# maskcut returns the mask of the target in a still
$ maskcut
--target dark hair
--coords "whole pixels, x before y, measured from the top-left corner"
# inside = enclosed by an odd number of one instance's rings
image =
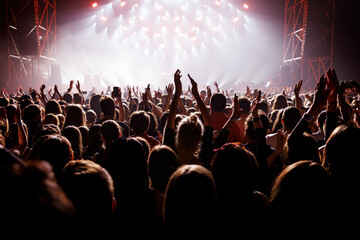
[[[104,114],[105,115],[115,117],[115,103],[113,98],[108,96],[102,96],[100,100],[100,106],[101,110]]]
[[[243,111],[243,113],[249,113],[250,111],[251,104],[250,100],[246,97],[241,97],[237,100],[239,101],[239,105],[240,109],[244,110]]]
[[[174,150],[169,147],[165,145],[156,145],[150,153],[148,160],[149,176],[151,180],[151,186],[156,189],[163,193],[164,193],[169,180],[171,176],[176,170],[180,165],[177,155]]]
[[[163,212],[164,223],[171,227],[179,227],[192,226],[200,224],[208,227],[214,224],[216,203],[217,200],[214,181],[213,177],[210,171],[201,165],[183,165],[173,173],[166,188]]]
[[[320,163],[320,157],[318,149],[318,144],[317,142],[312,135],[306,132],[305,132],[300,136],[299,137],[299,141],[294,142],[286,141],[285,146],[284,146],[287,158],[286,159],[286,164],[291,164],[301,160],[312,160],[312,161]]]
[[[78,127],[71,125],[64,127],[61,133],[62,135],[68,139],[71,144],[72,149],[74,153],[74,159],[81,159],[82,157],[83,148],[82,141],[82,135]]]
[[[105,121],[101,124],[101,134],[103,138],[106,142],[110,143],[114,141],[119,138],[121,132],[119,124],[114,120],[110,119]]]
[[[295,107],[292,106],[288,106],[283,110],[282,115],[283,122],[286,129],[294,129],[301,117],[301,115],[300,110]]]
[[[216,93],[212,95],[210,101],[211,110],[214,112],[223,112],[225,110],[226,106],[226,98],[224,94],[220,93]]]
[[[45,114],[51,113],[55,114],[59,114],[62,113],[62,109],[58,101],[54,99],[50,99],[46,104],[45,109]]]
[[[136,135],[140,134],[148,130],[150,122],[150,118],[148,114],[144,111],[136,111],[131,114],[129,122],[131,128],[135,134]]]
[[[73,97],[71,93],[70,92],[66,92],[63,96],[63,100],[69,104],[72,104],[73,100]]]
[[[288,105],[287,99],[284,95],[280,94],[279,94],[275,97],[274,101],[272,110],[273,108],[273,110],[278,109],[282,109],[287,107]]]
[[[66,164],[60,176],[60,183],[66,193],[73,202],[80,217],[92,218],[84,220],[94,220],[99,217],[109,217],[112,213],[112,203],[114,195],[114,190],[113,181],[109,173],[102,167],[93,161],[87,160],[73,160]]]

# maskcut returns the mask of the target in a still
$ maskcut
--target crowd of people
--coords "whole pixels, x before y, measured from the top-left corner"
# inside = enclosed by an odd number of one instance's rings
[[[304,91],[301,80],[294,87],[292,92],[274,92],[248,88],[244,91],[229,89],[220,89],[217,83],[199,90],[197,82],[188,74],[185,78],[178,69],[172,81],[162,89],[140,88],[125,86],[111,91],[84,95],[79,82],[71,81],[68,90],[61,93],[55,85],[53,92],[45,92],[45,85],[27,92],[20,88],[12,94],[2,89],[0,100],[0,217],[7,222],[6,226],[37,226],[34,231],[44,225],[50,226],[60,232],[81,222],[91,226],[115,223],[114,232],[119,234],[128,227],[148,226],[160,233],[167,230],[182,231],[197,230],[201,233],[225,232],[241,236],[265,232],[266,236],[288,233],[308,232],[329,233],[342,226],[347,226],[347,232],[357,229],[350,224],[358,222],[359,202],[355,194],[359,188],[360,156],[358,152],[360,133],[360,84],[355,81],[339,81],[334,69],[330,69],[319,80],[313,90]],[[190,85],[187,91],[182,86],[186,84]]]

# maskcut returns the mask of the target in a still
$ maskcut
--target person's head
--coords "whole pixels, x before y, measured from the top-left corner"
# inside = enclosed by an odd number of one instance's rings
[[[51,99],[46,103],[45,108],[45,114],[51,113],[55,114],[59,114],[62,113],[62,109],[58,101],[54,99]]]
[[[119,138],[113,142],[109,150],[105,160],[105,167],[111,175],[114,181],[115,189],[116,193],[122,194],[122,192],[119,193],[118,191],[123,191],[136,192],[143,191],[149,187],[149,183],[147,167],[147,160],[145,157],[143,146],[137,139],[131,138]],[[118,201],[120,197],[116,197]]]
[[[269,203],[270,208],[274,215],[276,217],[283,223],[290,224],[288,225],[296,228],[295,220],[301,222],[308,218],[316,221],[314,218],[320,219],[324,217],[324,213],[329,210],[326,206],[330,201],[330,177],[326,170],[318,163],[308,160],[302,160],[288,166],[279,174],[275,180],[270,194]]]
[[[40,226],[50,230],[56,230],[56,234],[60,232],[66,224],[71,224],[68,220],[74,220],[76,215],[75,209],[71,201],[63,191],[55,178],[50,164],[44,161],[23,161],[16,157],[4,148],[0,148],[0,159],[2,160],[0,164],[0,191],[1,193],[0,204],[1,217],[7,220],[2,222],[2,233],[5,234],[9,233],[14,234],[14,230],[19,230],[18,227],[22,224],[22,230],[25,231],[27,236],[31,236],[31,231],[28,232],[29,229],[34,230]],[[42,234],[37,232],[37,237]]]
[[[216,151],[211,164],[211,171],[213,175],[219,200],[226,202],[224,203],[234,202],[247,201],[251,197],[256,186],[256,175],[257,163],[254,155],[240,144],[226,144]]]
[[[61,133],[60,129],[57,125],[53,124],[47,124],[42,126],[41,127],[41,128],[36,131],[33,138],[33,144],[35,144],[39,138],[40,139],[42,136],[55,134],[59,134]]]
[[[291,132],[295,127],[300,120],[301,116],[300,110],[295,107],[291,106],[284,108],[282,115],[282,122],[284,130]]]
[[[101,119],[100,118],[101,113],[102,111],[100,106],[100,102],[101,96],[100,94],[95,94],[93,95],[92,95],[89,102],[90,104],[90,109],[91,109],[95,112],[97,116],[97,120]]]
[[[242,109],[244,115],[248,115],[250,112],[251,103],[249,99],[250,98],[244,97],[240,97],[238,100],[240,109]]]
[[[104,121],[101,125],[101,135],[103,139],[106,143],[111,143],[117,139],[121,136],[121,130],[119,124],[114,120],[109,119],[109,120]]]
[[[81,126],[77,128],[81,131],[80,132],[82,137],[82,141],[83,149],[84,149],[88,146],[89,138],[89,128],[86,126]]]
[[[311,160],[315,162],[320,163],[320,157],[318,149],[318,144],[317,142],[312,135],[306,132],[299,137],[299,141],[293,142],[291,142],[287,140],[284,147],[286,158],[285,165],[288,165],[304,159]]]
[[[85,114],[86,116],[86,125],[90,128],[92,124],[94,124],[96,122],[97,116],[94,110],[90,109],[88,110],[87,110]]]
[[[272,110],[273,108],[273,110],[278,109],[282,109],[287,107],[288,105],[287,99],[283,94],[279,94],[275,97],[274,101]]]
[[[62,114],[60,113],[56,115],[58,119],[59,123],[59,128],[62,129],[64,125],[65,121],[65,116]]]
[[[146,159],[148,159],[151,149],[150,145],[146,139],[142,137],[138,136],[135,136],[134,139],[135,139],[141,143],[143,148],[144,154]]]
[[[72,104],[67,108],[64,125],[63,127],[70,126],[68,125],[73,125],[77,127],[82,126],[86,126],[86,119],[85,114],[81,106],[77,104]]]
[[[77,92],[78,93],[74,93],[73,98],[74,105],[75,104],[80,104],[80,105],[84,104],[84,102],[83,95]]]
[[[114,196],[114,187],[112,178],[105,168],[94,162],[89,160],[72,160],[66,164],[59,178],[60,184],[73,203],[79,216],[88,221],[100,220],[104,220],[112,214],[116,206],[116,202]]]
[[[327,140],[325,146],[323,160],[323,165],[327,170],[336,183],[342,185],[340,186],[347,189],[352,187],[350,186],[358,186],[359,182],[358,173],[360,165],[359,153],[359,149],[360,129],[354,125],[350,124],[343,124],[336,127]]]
[[[23,119],[25,123],[31,123],[29,122],[36,123],[41,123],[41,110],[39,106],[40,105],[35,104],[31,104],[27,106],[26,106],[24,110],[23,111]]]
[[[104,117],[112,119],[116,118],[115,117],[115,102],[113,98],[109,96],[102,96],[100,100],[100,106],[101,110],[104,115]]]
[[[180,155],[185,152],[193,154],[197,152],[199,145],[204,129],[204,127],[202,123],[198,117],[194,114],[190,115],[192,116],[187,116],[182,119],[179,123],[177,127],[176,146],[177,150]]]
[[[88,145],[91,146],[97,146],[101,145],[103,141],[102,142],[101,133],[101,124],[93,124],[89,129],[89,134],[88,132],[89,137],[89,141]]]
[[[59,126],[59,121],[57,115],[56,115],[52,113],[48,113],[48,115],[47,113],[42,121],[42,125],[51,124],[53,124]]]
[[[180,165],[177,155],[171,148],[165,145],[157,145],[151,150],[148,160],[148,168],[151,186],[152,187],[159,190],[160,192],[165,193],[165,190],[170,177],[176,170]]]
[[[154,113],[150,112],[147,112],[147,114],[148,114],[150,118],[150,122],[149,127],[147,131],[147,134],[154,137],[157,137],[158,122],[156,117]]]
[[[73,102],[73,96],[70,92],[66,92],[63,96],[63,100],[68,104],[72,104]]]
[[[68,139],[71,145],[73,151],[74,157],[74,159],[81,159],[82,157],[83,148],[82,141],[82,135],[80,131],[77,126],[71,125],[70,125],[63,128],[61,134]]]
[[[183,165],[172,174],[168,183],[164,197],[163,216],[164,223],[169,226],[185,227],[186,226],[206,226],[208,227],[214,224],[214,218],[217,199],[214,180],[210,171],[201,165]]]
[[[220,93],[216,93],[211,96],[210,103],[211,111],[216,112],[223,112],[225,110],[226,106],[226,98],[224,94]]]
[[[150,116],[144,111],[136,111],[131,114],[129,122],[131,128],[135,135],[139,135],[147,132],[148,129],[150,124]]]
[[[71,144],[67,138],[61,135],[57,134],[53,134],[49,135],[45,135],[38,139],[38,140],[34,145],[29,158],[33,160],[39,159],[40,160],[44,160],[50,163],[56,176],[60,174],[64,166],[71,160],[73,160],[74,155],[72,149]]]

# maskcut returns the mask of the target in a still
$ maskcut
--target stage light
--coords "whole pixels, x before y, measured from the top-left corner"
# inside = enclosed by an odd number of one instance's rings
[[[246,10],[247,9],[249,8],[249,5],[246,3],[244,3],[243,6]]]
[[[220,6],[221,5],[220,1],[215,1],[215,5]]]
[[[96,2],[94,2],[90,5],[94,8],[96,8],[98,5],[98,3]]]
[[[107,21],[107,17],[103,16],[101,16],[100,19],[101,21],[106,22]]]
[[[127,4],[125,1],[121,1],[120,6],[123,7]]]
[[[239,17],[235,17],[234,19],[233,17],[233,21],[234,23],[239,21],[240,20]]]

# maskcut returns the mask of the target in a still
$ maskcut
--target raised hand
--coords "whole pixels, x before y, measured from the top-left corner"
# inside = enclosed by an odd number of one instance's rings
[[[294,89],[294,92],[295,96],[298,96],[300,92],[303,82],[303,80],[301,80],[295,85]]]
[[[339,85],[339,82],[335,71],[333,68],[329,69],[328,68],[327,75],[327,83],[326,81],[328,94],[327,98],[329,103],[332,103],[337,102],[337,97]]]
[[[167,85],[169,86],[166,86],[167,95],[171,96],[173,94],[174,88],[174,84],[170,83],[170,84]]]
[[[238,120],[240,118],[243,111],[241,108],[240,108],[237,94],[235,92],[233,102],[233,110],[232,114],[231,119],[236,120]]]
[[[174,75],[175,92],[176,95],[180,96],[182,93],[182,89],[181,76],[182,78],[181,72],[178,68]]]
[[[197,84],[194,79],[189,75],[191,74],[188,74],[188,78],[190,79],[191,84],[192,88],[191,86],[191,91],[194,97],[197,98],[195,97],[199,96],[198,88]]]

